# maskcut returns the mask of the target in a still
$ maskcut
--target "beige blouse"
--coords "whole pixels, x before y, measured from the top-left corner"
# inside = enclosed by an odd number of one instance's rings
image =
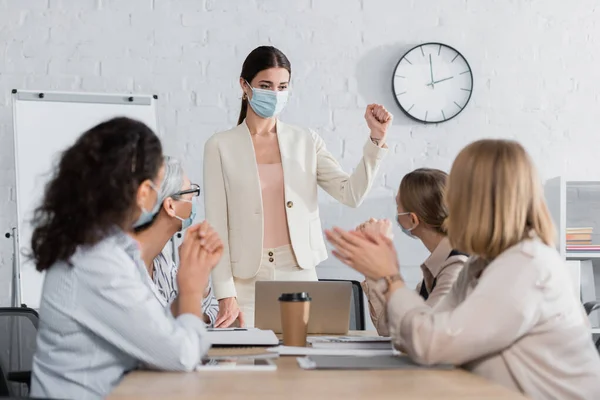
[[[421,266],[427,291],[429,295],[425,303],[433,308],[451,289],[468,257],[461,255],[454,255],[449,258],[452,248],[448,239],[444,238],[433,251],[430,256]],[[362,283],[363,289],[368,299],[370,315],[379,335],[384,336],[389,336],[389,333],[384,296],[374,289],[375,282],[371,280],[367,280]],[[416,290],[418,294],[421,289],[422,281],[417,286]],[[432,285],[435,278],[436,284],[432,290]]]
[[[507,250],[489,264],[478,258],[470,258],[449,294],[434,308],[429,307],[418,294],[408,288],[402,288],[393,293],[387,306],[390,332],[396,347],[401,348],[412,358],[421,364],[452,363],[535,399],[587,400],[600,398],[600,357],[592,342],[589,323],[579,299],[574,295],[569,272],[556,250],[545,245],[537,239],[528,239]],[[384,285],[378,283],[375,289],[381,291]]]
[[[268,249],[274,249],[291,243],[285,207],[284,178],[282,164],[279,163],[275,164],[258,164],[258,169],[262,194],[264,231],[263,248]]]

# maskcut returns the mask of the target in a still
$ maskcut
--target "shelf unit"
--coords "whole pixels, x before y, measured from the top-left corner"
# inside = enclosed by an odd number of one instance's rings
[[[568,252],[566,244],[566,233],[567,227],[593,227],[595,232],[592,237],[593,244],[600,244],[600,181],[574,181],[567,180],[563,177],[555,177],[545,183],[544,192],[549,210],[556,226],[558,236],[557,249],[563,258],[567,261],[567,265],[571,272],[577,292],[583,302],[598,301],[598,297],[596,293],[600,293],[600,268],[594,268],[594,264],[600,267],[600,252]],[[600,323],[597,312],[590,316],[593,334],[600,334]]]
[[[566,254],[566,259],[569,260],[590,260],[599,259],[600,261],[600,253],[598,252],[568,252],[568,251],[564,254]]]

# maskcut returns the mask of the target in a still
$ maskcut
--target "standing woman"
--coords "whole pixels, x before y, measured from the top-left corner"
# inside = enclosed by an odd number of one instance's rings
[[[387,152],[385,144],[386,133],[393,116],[381,105],[368,105],[365,116],[370,133],[366,135],[363,156],[352,174],[345,173],[333,156],[327,151],[323,139],[313,131],[283,123],[277,117],[287,103],[291,73],[291,64],[282,52],[274,47],[262,46],[252,51],[245,60],[239,80],[242,92],[242,106],[237,128],[212,135],[205,145],[204,164],[205,207],[207,220],[213,225],[223,241],[225,249],[222,259],[213,272],[212,281],[219,304],[219,312],[216,327],[228,327],[238,318],[242,325],[254,326],[254,284],[260,280],[317,280],[315,266],[327,258],[327,253],[323,239],[318,206],[317,189],[318,185],[340,202],[351,207],[359,206],[368,192],[381,162]]]

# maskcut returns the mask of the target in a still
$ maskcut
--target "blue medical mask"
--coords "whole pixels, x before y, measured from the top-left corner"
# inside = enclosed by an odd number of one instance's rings
[[[152,221],[153,219],[158,213],[160,209],[160,204],[158,201],[158,190],[152,182],[150,182],[150,186],[153,190],[157,192],[157,197],[156,202],[154,206],[151,211],[144,210],[146,208],[140,207],[142,211],[140,216],[137,221],[133,225],[134,229],[145,225]]]
[[[256,114],[263,118],[271,118],[277,116],[283,110],[287,103],[289,95],[289,90],[277,91],[261,89],[252,87],[249,83],[247,83],[252,91],[252,95],[249,101],[250,105]]]
[[[401,229],[404,234],[413,239],[419,239],[413,233],[412,235],[412,230],[414,230],[418,224],[411,228],[410,229],[404,228],[400,222],[398,217],[402,215],[407,215],[412,214],[409,212],[406,212],[402,213],[398,213],[397,216],[397,222]]]
[[[192,204],[192,207],[191,212],[189,217],[184,219],[175,215],[175,219],[176,218],[182,221],[182,225],[181,230],[184,230],[191,226],[196,216],[196,202],[192,200],[182,199],[178,199],[181,201],[188,202]]]

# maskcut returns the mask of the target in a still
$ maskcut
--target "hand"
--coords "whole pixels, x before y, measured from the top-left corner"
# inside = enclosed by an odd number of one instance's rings
[[[366,237],[366,233],[371,233],[371,235],[381,234],[390,239],[393,239],[392,222],[386,219],[379,220],[373,218],[363,223],[355,230],[361,233]]]
[[[370,130],[370,137],[379,141],[380,141],[380,147],[384,143],[388,127],[391,125],[394,116],[386,110],[382,105],[371,104],[367,106],[365,114],[365,119]]]
[[[198,234],[200,239],[199,243],[202,247],[207,253],[207,261],[211,266],[211,270],[217,265],[223,253],[224,247],[222,242],[217,232],[212,228],[209,223],[205,221],[200,224],[200,228]]]
[[[362,232],[365,228],[368,225],[377,222],[377,219],[373,218],[370,218],[369,220],[362,223],[358,226],[357,226],[355,230],[359,232]]]
[[[347,265],[371,279],[377,280],[387,276],[393,275],[399,273],[399,266],[395,249],[391,240],[380,233],[374,234],[367,230],[364,234],[356,232],[348,232],[338,228],[334,228],[333,232],[329,230],[325,231],[327,239],[335,248],[333,252],[334,256]]]
[[[202,296],[207,285],[210,273],[220,258],[223,251],[223,245],[208,224],[207,222],[193,226],[187,229],[183,242],[179,249],[180,264],[177,273],[177,282],[179,292],[184,295],[197,295]],[[211,253],[201,245],[202,240],[206,241],[214,251]]]
[[[244,327],[245,325],[243,314],[239,308],[236,297],[230,297],[228,298],[224,298],[219,300],[219,308],[217,318],[214,325],[217,328],[226,328],[230,326],[237,319],[239,319],[240,327]]]

